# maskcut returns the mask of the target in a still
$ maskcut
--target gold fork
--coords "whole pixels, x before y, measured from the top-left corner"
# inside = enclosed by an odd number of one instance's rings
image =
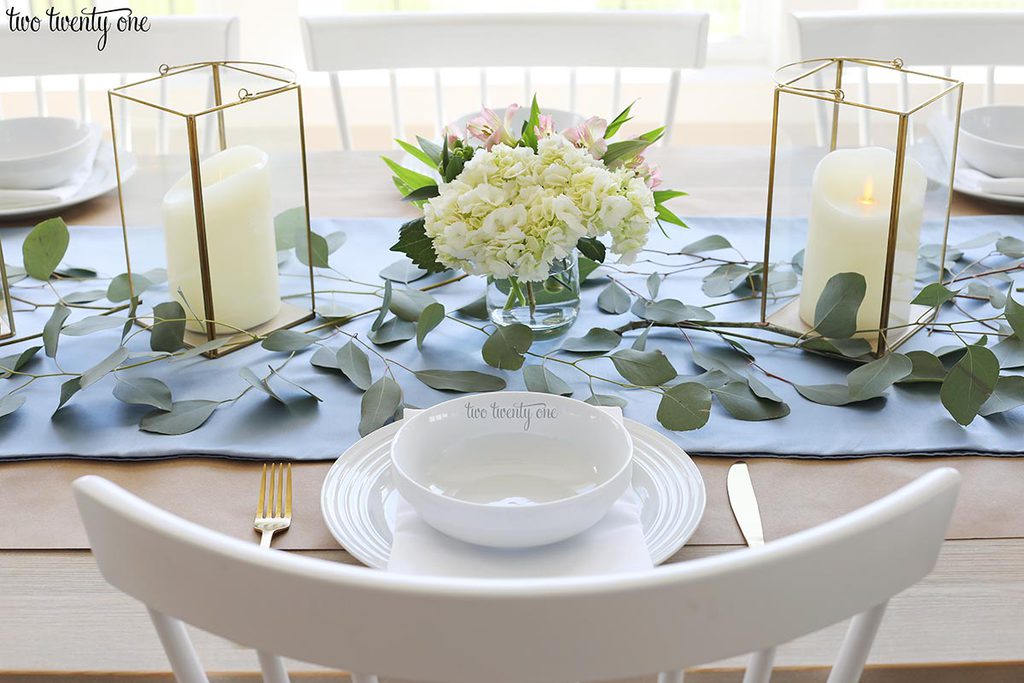
[[[274,532],[286,530],[291,525],[292,507],[292,480],[291,463],[271,463],[269,471],[269,492],[267,491],[268,473],[268,466],[264,463],[260,485],[259,501],[253,525],[255,530],[262,534],[260,545],[263,548],[270,548]],[[285,469],[287,469],[287,477],[285,482]]]

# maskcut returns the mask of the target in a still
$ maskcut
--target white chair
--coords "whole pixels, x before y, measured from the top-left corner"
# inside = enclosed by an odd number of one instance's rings
[[[615,67],[612,109],[616,114],[620,107],[621,79],[619,68],[662,68],[670,71],[665,122],[667,145],[675,120],[681,68],[703,68],[706,56],[709,14],[696,12],[646,12],[612,11],[583,13],[406,13],[361,14],[300,18],[308,66],[313,71],[329,72],[342,148],[351,149],[351,139],[338,72],[389,69],[393,137],[404,136],[396,68],[434,68],[435,114],[438,131],[446,122],[440,68],[479,67],[481,104],[487,101],[487,67],[524,67],[524,101],[529,103],[532,93],[530,67]],[[569,84],[569,110],[576,111],[576,71],[572,69]]]
[[[76,500],[102,575],[115,587],[146,604],[179,683],[207,683],[183,622],[257,650],[266,683],[287,683],[281,655],[329,667],[408,680],[505,683],[606,680],[666,671],[661,681],[682,681],[682,669],[774,646],[854,616],[828,683],[853,683],[859,679],[888,600],[928,574],[936,562],[957,496],[960,475],[953,469],[940,468],[886,497],[841,518],[762,546],[633,574],[532,580],[456,579],[398,575],[264,549],[184,521],[93,475],[74,483]],[[770,665],[748,675],[748,683],[768,681]],[[357,683],[377,680],[366,674],[354,676]]]
[[[46,76],[78,76],[78,115],[81,120],[88,121],[90,117],[88,97],[89,87],[87,75],[118,74],[121,85],[128,82],[128,74],[155,74],[162,64],[175,65],[210,60],[236,59],[239,49],[239,21],[233,17],[152,17],[150,32],[140,33],[111,31],[105,48],[101,51],[97,49],[95,33],[55,33],[45,30],[35,33],[10,32],[5,20],[0,30],[0,77],[35,77],[36,110],[38,116],[47,116]],[[167,142],[166,117],[162,116],[157,123],[160,128],[157,138],[163,152]],[[166,83],[161,83],[160,103],[165,104],[167,100]],[[209,103],[213,103],[212,80],[209,84]],[[122,121],[119,127],[125,131],[129,127]],[[127,108],[122,108],[122,115],[127,116]]]
[[[944,74],[950,77],[953,66],[985,67],[984,103],[994,102],[997,67],[1024,66],[1024,51],[1020,44],[1024,31],[1024,11],[907,11],[903,12],[814,12],[793,14],[799,59],[826,57],[863,57],[873,59],[901,58],[908,67],[941,67]],[[905,108],[909,100],[909,81],[904,73],[897,81],[897,100],[899,108]],[[860,144],[870,144],[869,110],[859,109]],[[824,141],[827,130],[827,106],[821,106],[816,123],[819,142]],[[860,98],[869,103],[871,99],[867,69],[860,68]],[[818,79],[816,87],[824,87]]]

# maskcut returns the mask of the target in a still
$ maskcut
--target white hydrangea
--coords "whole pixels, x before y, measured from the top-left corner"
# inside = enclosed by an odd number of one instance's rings
[[[630,168],[609,169],[585,149],[578,148],[559,135],[539,140],[537,153],[530,148],[496,144],[489,150],[478,150],[456,179],[441,186],[439,195],[425,204],[425,229],[441,262],[447,266],[499,278],[515,276],[524,281],[546,280],[551,262],[570,255],[580,237],[612,236],[611,252],[619,254],[623,262],[631,262],[646,242],[648,230],[656,214],[652,192]]]

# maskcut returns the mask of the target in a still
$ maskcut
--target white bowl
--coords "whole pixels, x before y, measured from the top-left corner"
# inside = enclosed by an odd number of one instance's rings
[[[959,152],[967,163],[981,171],[995,177],[1024,177],[1024,105],[992,105],[973,108],[962,112],[960,125]]]
[[[473,544],[504,548],[532,547],[557,542],[583,532],[601,520],[631,482],[633,442],[622,422],[600,408],[565,397],[527,392],[495,392],[458,398],[436,405],[408,419],[398,431],[390,449],[395,487],[427,524],[448,535]]]
[[[73,119],[48,117],[30,117],[0,120],[0,189],[38,190],[58,187],[64,183],[88,161],[94,129],[87,124]]]

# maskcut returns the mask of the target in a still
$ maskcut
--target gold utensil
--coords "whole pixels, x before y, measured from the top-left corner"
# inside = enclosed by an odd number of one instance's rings
[[[260,486],[259,501],[253,525],[254,530],[262,534],[260,544],[261,548],[270,548],[274,532],[286,530],[291,525],[292,509],[292,472],[290,463],[271,463],[268,476],[268,464],[263,464]]]

